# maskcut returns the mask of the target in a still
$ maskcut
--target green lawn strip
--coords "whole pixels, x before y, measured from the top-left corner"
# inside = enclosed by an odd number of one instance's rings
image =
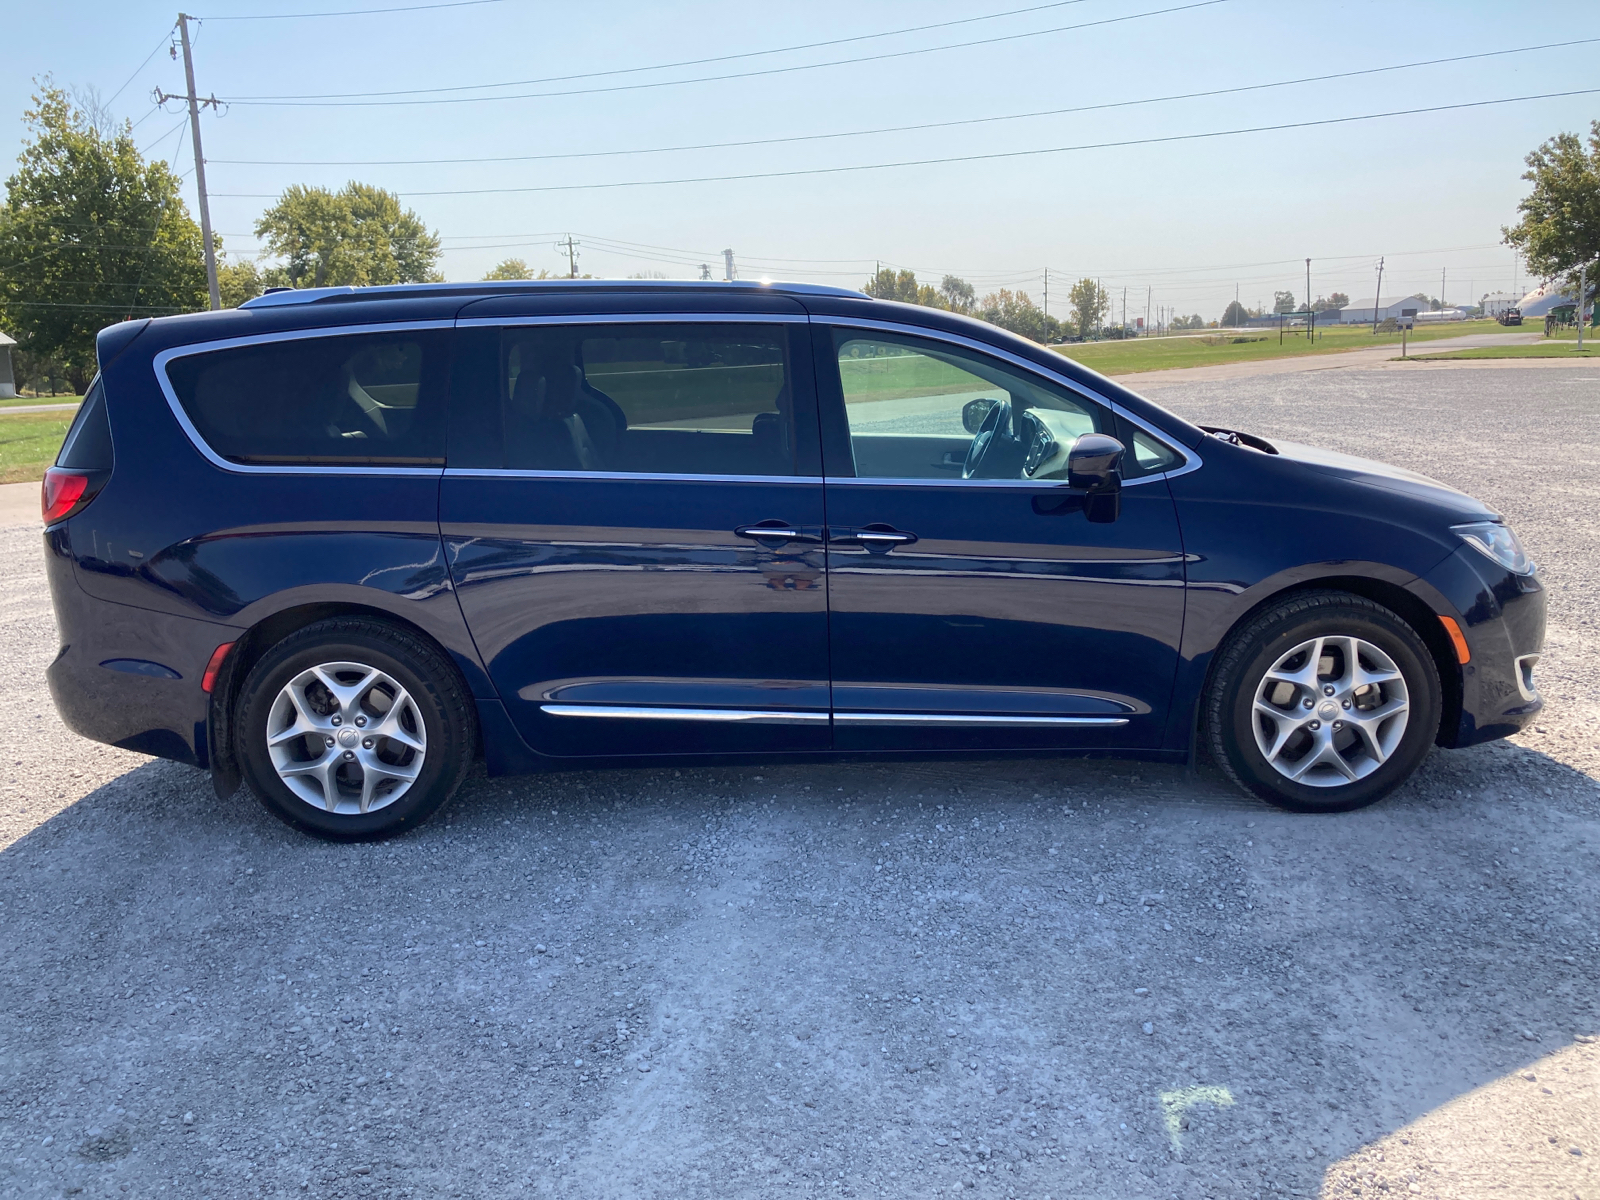
[[[1218,332],[1198,337],[1156,337],[1055,346],[1051,349],[1104,374],[1113,376],[1157,370],[1287,357],[1325,354],[1376,347],[1401,347],[1400,333],[1372,335],[1369,326],[1332,326],[1319,332],[1314,344],[1301,335],[1286,332],[1280,345],[1277,331],[1257,330],[1236,333]],[[1493,320],[1427,326],[1413,331],[1408,340],[1411,344],[1476,333],[1503,331]]]
[[[82,396],[66,395],[61,395],[56,397],[21,397],[0,399],[0,412],[7,408],[42,405],[65,404],[78,404],[82,401]]]
[[[74,414],[69,411],[57,414],[0,415],[0,483],[12,483],[39,480],[54,461]]]
[[[1500,347],[1480,347],[1428,355],[1409,355],[1407,360],[1426,361],[1447,361],[1465,359],[1569,359],[1584,360],[1600,357],[1600,347],[1586,338],[1582,352],[1578,350],[1575,340],[1570,342],[1546,342]]]

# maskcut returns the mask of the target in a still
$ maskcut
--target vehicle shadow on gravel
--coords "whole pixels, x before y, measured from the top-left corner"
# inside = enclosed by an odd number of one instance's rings
[[[392,842],[341,847],[285,829],[243,793],[220,803],[199,771],[151,762],[94,791],[0,852],[0,1107],[18,1150],[0,1169],[0,1190],[173,1191],[179,1195],[336,1195],[765,1196],[807,1190],[863,1195],[1208,1196],[1407,1194],[1464,1195],[1485,1180],[1580,1193],[1599,1145],[1589,1044],[1596,1022],[1594,784],[1532,750],[1506,745],[1432,756],[1412,784],[1376,808],[1325,820],[1283,814],[1235,793],[1210,769],[1056,760],[615,770],[471,781],[435,823]]]

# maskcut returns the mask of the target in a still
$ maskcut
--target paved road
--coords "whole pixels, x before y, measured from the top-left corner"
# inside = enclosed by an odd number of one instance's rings
[[[1513,742],[1432,757],[1414,783],[1380,806],[1341,818],[1293,818],[1236,795],[1211,772],[1071,761],[756,767],[558,774],[470,783],[444,820],[387,845],[331,847],[289,833],[243,796],[219,803],[195,771],[79,741],[59,726],[38,677],[55,648],[33,527],[0,532],[0,938],[0,1196],[929,1197],[1593,1196],[1600,1143],[1596,931],[1600,806],[1596,679],[1600,387],[1592,368],[1431,372],[1338,371],[1170,388],[1161,398],[1192,418],[1384,456],[1476,491],[1515,520],[1552,585],[1552,641],[1541,675],[1552,706],[1538,730]]]
[[[74,410],[78,407],[80,402],[74,401],[67,403],[44,403],[28,405],[6,405],[0,404],[0,415],[25,414],[69,410]]]

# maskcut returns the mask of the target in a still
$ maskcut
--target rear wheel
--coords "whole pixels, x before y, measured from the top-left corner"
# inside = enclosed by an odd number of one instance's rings
[[[1309,812],[1345,812],[1380,800],[1413,773],[1433,744],[1440,717],[1441,690],[1435,662],[1415,630],[1394,612],[1365,598],[1338,591],[1296,594],[1258,614],[1232,634],[1220,652],[1205,705],[1209,748],[1227,773],[1246,790],[1286,809]]]
[[[270,649],[253,667],[241,691],[237,728],[245,777],[268,811],[299,829],[334,841],[388,837],[424,822],[458,789],[469,765],[474,736],[470,704],[455,670],[431,644],[403,629],[370,618],[333,618],[305,627]]]

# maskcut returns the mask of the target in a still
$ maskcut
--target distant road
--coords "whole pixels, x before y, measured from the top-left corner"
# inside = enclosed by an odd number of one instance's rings
[[[75,409],[79,406],[79,400],[65,403],[54,403],[27,405],[11,405],[0,403],[0,416],[15,414],[39,413]]]

